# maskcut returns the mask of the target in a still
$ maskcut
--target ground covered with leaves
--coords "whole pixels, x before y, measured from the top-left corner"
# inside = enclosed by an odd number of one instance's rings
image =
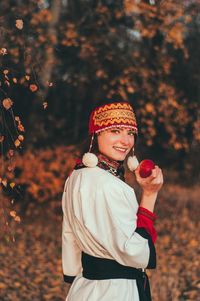
[[[22,219],[21,223],[15,226],[15,242],[7,242],[2,240],[0,246],[0,301],[41,301],[45,300],[60,301],[65,299],[69,287],[63,283],[61,261],[61,231],[62,219],[61,210],[59,206],[53,208],[46,204],[28,212]],[[199,266],[199,247],[198,245],[199,209],[197,209],[197,201],[199,194],[199,188],[185,188],[178,186],[166,185],[160,194],[159,200],[157,205],[156,212],[159,216],[157,221],[158,239],[156,243],[158,255],[158,265],[156,270],[149,273],[154,301],[177,301],[188,300],[186,301],[198,300],[198,290],[200,287],[198,280]]]

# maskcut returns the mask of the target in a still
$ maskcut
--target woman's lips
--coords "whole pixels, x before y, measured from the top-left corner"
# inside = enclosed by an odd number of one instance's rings
[[[117,147],[113,147],[114,149],[122,153],[126,153],[127,152],[127,148]]]

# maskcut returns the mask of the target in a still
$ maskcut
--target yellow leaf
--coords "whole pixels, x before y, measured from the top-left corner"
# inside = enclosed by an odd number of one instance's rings
[[[13,182],[11,182],[10,185],[11,188],[14,188],[16,184]]]
[[[21,143],[19,139],[16,139],[14,143],[16,147],[19,147]]]

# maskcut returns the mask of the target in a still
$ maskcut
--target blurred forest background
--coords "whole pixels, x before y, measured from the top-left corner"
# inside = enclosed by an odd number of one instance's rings
[[[0,272],[0,300],[64,300],[67,286],[63,284],[60,255],[60,239],[62,215],[60,201],[65,180],[72,169],[80,150],[79,143],[87,137],[89,114],[94,107],[110,101],[129,101],[135,109],[139,127],[139,137],[135,151],[139,159],[151,158],[164,169],[165,184],[158,201],[157,212],[160,217],[157,226],[159,235],[158,244],[158,269],[151,274],[154,301],[198,300],[197,291],[200,287],[197,275],[199,271],[198,262],[199,255],[198,242],[199,211],[198,207],[200,171],[200,26],[200,0],[53,0],[9,0],[0,2],[0,142],[1,182],[0,219],[1,231],[0,260],[2,268]],[[127,180],[139,192],[131,174],[127,172]]]

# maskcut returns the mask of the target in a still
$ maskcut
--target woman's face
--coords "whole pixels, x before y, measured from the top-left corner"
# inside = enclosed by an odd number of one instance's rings
[[[118,161],[123,161],[126,157],[130,150],[133,148],[134,144],[134,133],[132,129],[128,128],[120,128],[116,127],[100,132],[97,137],[99,151],[111,159]]]

